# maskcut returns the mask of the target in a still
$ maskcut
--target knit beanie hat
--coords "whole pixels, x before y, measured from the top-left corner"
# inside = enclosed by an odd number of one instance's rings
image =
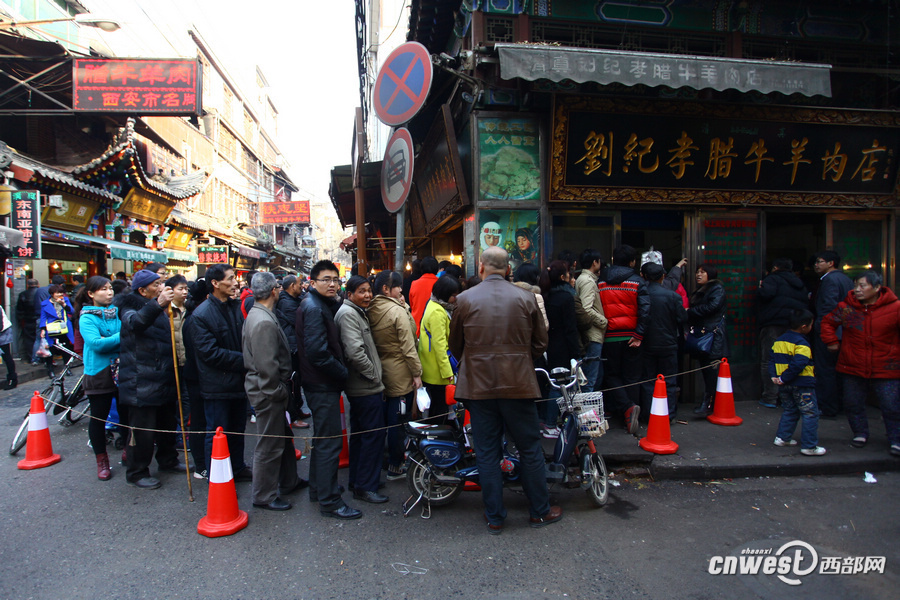
[[[132,289],[136,291],[140,288],[145,287],[161,277],[156,273],[145,269],[134,274],[132,281]]]

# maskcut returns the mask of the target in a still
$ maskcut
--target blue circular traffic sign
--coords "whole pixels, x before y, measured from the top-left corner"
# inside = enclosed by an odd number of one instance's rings
[[[424,105],[431,85],[433,73],[430,55],[427,49],[419,42],[407,42],[398,47],[390,54],[377,75],[374,91],[374,110],[380,120],[390,126],[397,126],[408,122]]]

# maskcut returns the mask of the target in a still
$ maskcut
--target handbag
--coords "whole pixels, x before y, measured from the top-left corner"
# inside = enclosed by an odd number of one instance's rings
[[[53,336],[59,336],[68,334],[68,325],[67,321],[63,320],[56,320],[58,321],[48,322],[45,327],[48,335]]]
[[[685,349],[688,353],[695,354],[709,354],[711,351],[715,335],[718,331],[720,327],[724,325],[724,316],[717,325],[713,329],[708,330],[704,327],[694,328],[696,327],[690,327],[685,335]]]

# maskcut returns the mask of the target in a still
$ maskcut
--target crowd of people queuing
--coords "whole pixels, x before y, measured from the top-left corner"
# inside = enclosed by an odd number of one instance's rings
[[[700,264],[694,271],[694,292],[688,295],[683,286],[686,258],[665,269],[659,251],[642,254],[626,244],[613,250],[610,265],[592,248],[576,257],[566,251],[544,269],[526,261],[512,273],[505,250],[484,251],[477,276],[465,279],[459,265],[429,257],[414,261],[411,275],[386,270],[368,277],[355,272],[344,282],[333,262],[319,261],[307,279],[261,272],[249,277],[242,289],[231,265],[212,265],[198,281],[165,275],[166,265],[150,264],[127,281],[99,276],[79,281],[71,303],[60,277],[44,288],[31,279],[19,300],[18,315],[24,322],[33,363],[42,357],[52,377],[54,345],[62,344],[84,354],[85,389],[91,405],[90,441],[96,456],[99,479],[112,477],[103,423],[114,406],[130,437],[121,458],[127,483],[147,490],[161,486],[150,470],[154,454],[159,471],[184,471],[176,450],[176,397],[184,403],[195,478],[208,477],[214,429],[226,430],[235,481],[252,481],[253,505],[274,511],[292,508],[286,496],[305,488],[324,516],[358,519],[362,512],[344,502],[337,475],[341,446],[341,396],[348,398],[351,428],[349,486],[355,500],[384,504],[382,469],[388,481],[405,477],[402,421],[421,416],[416,391],[425,388],[428,420],[440,424],[446,419],[448,386],[457,382],[456,397],[469,401],[477,456],[493,456],[502,430],[516,437],[520,453],[535,450],[536,439],[558,436],[556,403],[534,375],[533,367],[568,367],[573,359],[599,356],[605,360],[586,363],[582,391],[605,391],[605,410],[632,434],[648,419],[656,373],[666,376],[670,420],[678,413],[680,355],[687,353],[702,369],[703,389],[693,413],[704,416],[713,412],[717,377],[716,362],[728,355],[728,294],[714,264]],[[758,287],[761,405],[784,410],[773,443],[793,446],[795,426],[802,421],[800,452],[811,457],[826,454],[817,439],[817,420],[847,414],[855,447],[864,447],[870,434],[864,405],[870,391],[878,397],[892,455],[900,455],[900,302],[875,271],[850,280],[841,270],[840,256],[829,250],[815,255],[816,287],[811,294],[789,259],[777,259]],[[308,482],[297,475],[291,429],[310,427],[314,427]],[[549,507],[534,481],[528,488],[534,527],[561,519],[560,507]],[[483,490],[488,528],[498,534],[506,512],[488,475]],[[256,423],[257,441],[251,465],[244,462],[247,416]],[[6,388],[17,385],[13,361],[9,360]],[[0,348],[7,357],[9,348],[0,332]]]

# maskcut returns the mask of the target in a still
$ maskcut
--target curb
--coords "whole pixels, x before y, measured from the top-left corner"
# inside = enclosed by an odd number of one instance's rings
[[[875,472],[900,471],[900,460],[887,457],[883,459],[872,459],[860,461],[844,461],[824,463],[811,463],[818,459],[809,456],[810,464],[763,463],[759,464],[683,465],[666,464],[655,456],[650,465],[650,473],[654,480],[721,479],[726,478],[811,476],[861,473],[865,471]]]

